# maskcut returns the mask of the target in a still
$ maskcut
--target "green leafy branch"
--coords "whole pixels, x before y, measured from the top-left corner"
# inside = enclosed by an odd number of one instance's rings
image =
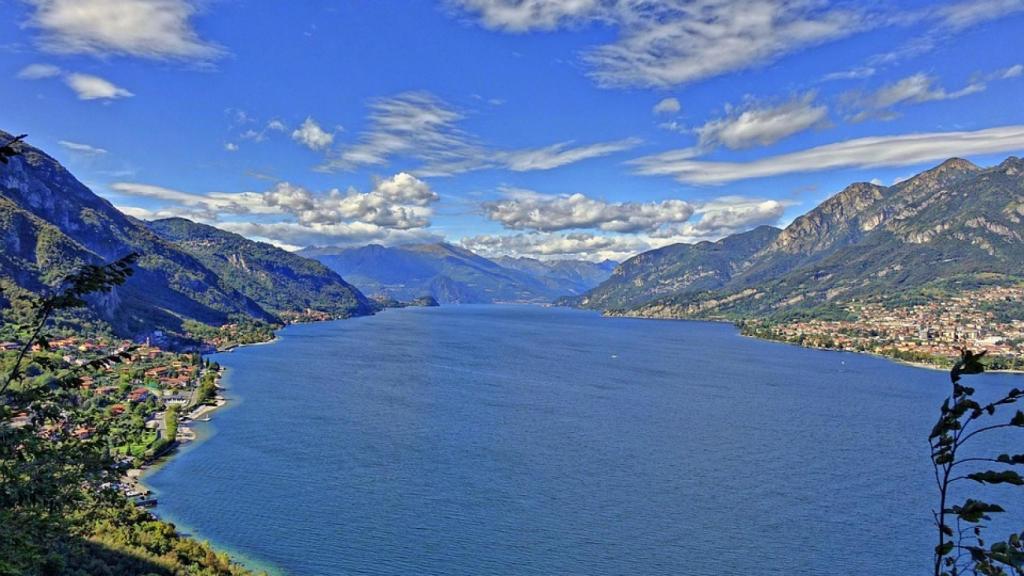
[[[934,576],[956,576],[966,574],[979,574],[983,576],[1024,576],[1024,533],[1011,535],[1006,541],[996,542],[987,547],[982,534],[992,514],[1006,512],[1001,505],[968,498],[961,504],[949,504],[951,488],[954,483],[965,481],[986,485],[1024,486],[1024,477],[1013,468],[1024,464],[1024,454],[1001,454],[995,457],[962,456],[961,449],[971,438],[996,430],[1010,428],[1024,428],[1024,412],[1018,409],[1010,419],[990,424],[984,423],[996,417],[997,410],[1013,405],[1024,397],[1024,391],[1014,388],[999,400],[983,405],[974,398],[975,388],[961,384],[962,376],[983,373],[985,352],[975,354],[965,348],[950,373],[952,396],[946,399],[941,407],[941,414],[929,437],[933,465],[940,496],[939,508],[934,514],[938,540],[934,553]],[[977,466],[982,464],[999,468],[969,472],[963,471],[965,466]]]

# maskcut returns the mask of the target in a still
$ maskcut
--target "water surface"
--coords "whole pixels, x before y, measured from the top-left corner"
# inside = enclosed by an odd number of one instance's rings
[[[215,356],[230,369],[226,381],[235,406],[216,414],[210,438],[172,460],[147,480],[159,493],[161,513],[216,543],[294,575],[345,574],[688,575],[927,574],[934,540],[930,514],[935,492],[926,439],[948,385],[943,372],[911,368],[868,356],[809,350],[742,337],[725,324],[604,318],[590,312],[522,306],[457,306],[393,310],[368,318],[288,327],[277,342]],[[1022,383],[1018,376],[988,375],[975,380],[982,388],[995,390]]]

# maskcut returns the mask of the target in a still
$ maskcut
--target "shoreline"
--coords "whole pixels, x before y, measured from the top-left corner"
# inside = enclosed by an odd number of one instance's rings
[[[645,320],[658,320],[720,323],[729,324],[737,328],[739,336],[761,341],[788,345],[811,350],[831,351],[866,355],[882,359],[901,365],[944,372],[948,372],[950,368],[936,364],[907,360],[877,352],[865,350],[855,350],[810,346],[784,340],[764,337],[755,335],[743,334],[736,321],[717,318],[694,318],[660,317],[623,314],[609,314],[605,311],[600,311],[602,317],[611,318],[627,318]],[[984,373],[997,374],[1024,375],[1024,370],[1004,369],[986,369]]]

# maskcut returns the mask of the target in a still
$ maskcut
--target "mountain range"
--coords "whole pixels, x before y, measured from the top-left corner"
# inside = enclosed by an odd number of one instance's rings
[[[92,303],[92,310],[119,334],[139,338],[159,330],[182,335],[187,319],[217,327],[240,316],[270,323],[279,322],[281,313],[303,314],[310,308],[338,317],[370,313],[375,309],[361,293],[325,267],[277,248],[183,220],[147,223],[126,215],[88,189],[54,159],[33,146],[21,145],[19,153],[0,169],[0,235],[4,249],[0,257],[0,286],[6,301],[20,292],[40,293],[82,264],[107,262],[132,253],[140,254],[132,279]],[[6,140],[11,136],[0,130],[0,138]]]
[[[573,260],[557,261],[543,261],[525,258],[503,258],[491,260],[460,247],[445,243],[433,243],[389,247],[374,245],[352,248],[313,247],[300,251],[300,255],[316,259],[348,280],[366,294],[409,300],[430,295],[442,304],[513,302],[549,303],[563,295],[580,294],[597,285],[609,276],[616,263],[608,261],[597,263]]]
[[[381,305],[363,295],[408,301],[428,296],[442,303],[557,302],[624,315],[731,319],[829,312],[837,304],[862,299],[896,302],[935,290],[958,291],[983,284],[1020,282],[1024,276],[1024,161],[1014,157],[987,169],[957,158],[895,184],[854,183],[781,229],[763,226],[713,242],[676,244],[642,253],[624,262],[547,261],[506,257],[490,259],[447,243],[347,248],[313,247],[294,253],[209,226],[178,218],[145,222],[126,215],[92,192],[50,156],[27,144],[0,170],[0,309],[8,308],[20,293],[42,293],[81,264],[107,262],[133,252],[141,255],[131,281],[92,302],[92,311],[119,334],[139,338],[158,330],[181,335],[188,320],[216,327],[242,317],[272,324],[303,317],[343,317],[374,313]]]
[[[710,243],[678,244],[641,254],[622,263],[607,281],[580,297],[563,302],[616,314],[661,317],[730,318],[785,315],[797,311],[827,311],[832,305],[860,298],[894,302],[931,290],[959,290],[987,283],[1009,283],[1024,280],[1024,161],[1013,156],[995,167],[981,168],[968,161],[956,158],[889,187],[865,182],[852,184],[781,230],[765,227]]]

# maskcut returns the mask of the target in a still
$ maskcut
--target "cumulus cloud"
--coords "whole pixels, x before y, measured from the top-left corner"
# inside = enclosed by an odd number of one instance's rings
[[[721,184],[741,180],[834,169],[891,166],[905,166],[946,159],[950,157],[1024,151],[1024,125],[1012,125],[973,131],[936,132],[889,136],[857,138],[786,154],[771,156],[748,162],[716,162],[695,160],[691,149],[676,150],[637,159],[631,162],[639,174],[672,176],[681,182],[696,184]]]
[[[95,100],[100,99],[109,100],[132,97],[133,93],[103,78],[89,74],[77,73],[70,73],[65,78],[65,82],[77,95],[80,100]]]
[[[665,239],[678,237],[691,241],[699,239],[715,240],[733,234],[746,231],[761,225],[776,225],[783,215],[787,204],[778,200],[751,198],[740,196],[723,196],[697,206],[695,212],[700,218],[694,223],[687,223],[662,229],[653,234],[652,237]]]
[[[294,222],[215,222],[214,226],[248,237],[292,249],[316,245],[345,246],[357,246],[372,243],[391,245],[424,242],[440,242],[443,238],[425,229],[397,230],[369,223],[360,222],[327,224],[301,224]]]
[[[296,129],[291,134],[292,139],[315,151],[325,149],[333,143],[334,139],[334,135],[322,129],[320,125],[311,117],[307,117],[303,123]]]
[[[411,158],[423,164],[413,172],[421,176],[443,176],[491,168],[498,168],[516,171],[546,170],[587,159],[604,156],[634,147],[640,142],[633,138],[578,146],[565,142],[532,149],[500,150],[487,147],[459,126],[465,114],[427,92],[409,92],[371,102],[370,128],[360,135],[358,142],[345,146],[334,152],[320,168],[324,171],[352,170],[365,166],[385,165],[397,156]]]
[[[875,92],[867,94],[849,94],[846,98],[862,109],[850,117],[851,121],[857,122],[872,118],[890,119],[895,117],[894,108],[906,104],[957,99],[986,90],[986,84],[981,81],[975,81],[956,91],[950,92],[938,85],[935,77],[922,73],[917,73],[882,87]]]
[[[741,107],[727,107],[725,117],[712,120],[697,129],[699,136],[699,145],[703,150],[723,145],[731,149],[748,148],[755,145],[769,145],[797,133],[816,127],[822,126],[827,122],[828,108],[824,105],[815,105],[815,93],[809,93],[778,105],[765,105],[752,101]]]
[[[121,182],[111,184],[110,189],[119,195],[161,200],[172,205],[166,209],[174,209],[174,205],[187,207],[190,214],[199,215],[205,220],[218,220],[225,215],[286,215],[292,217],[298,225],[325,225],[358,222],[396,229],[409,229],[429,226],[430,205],[440,200],[439,195],[424,182],[407,173],[398,173],[389,179],[375,179],[373,189],[364,193],[350,187],[347,191],[333,189],[323,194],[316,194],[303,187],[286,182],[280,182],[266,192],[221,193],[197,194],[148,184]]]
[[[464,238],[459,242],[465,248],[487,257],[512,256],[553,257],[568,257],[598,261],[607,259],[622,260],[650,248],[650,244],[638,236],[602,235],[580,232],[567,234],[535,233],[525,233],[510,235],[481,235]]]
[[[163,59],[210,59],[223,53],[220,48],[201,39],[192,27],[191,21],[197,12],[197,4],[190,0],[27,0],[35,8],[28,25],[40,31],[39,44],[46,50],[58,53],[90,54],[102,56],[112,54]]]
[[[489,28],[512,32],[554,28],[574,23],[592,21],[608,24],[617,30],[618,38],[612,43],[598,46],[585,52],[584,60],[591,67],[590,74],[600,85],[608,87],[662,87],[684,84],[768,63],[798,50],[847,36],[866,26],[867,19],[853,10],[828,7],[825,3],[814,0],[668,0],[660,2],[641,2],[633,0],[451,0],[455,4]]]
[[[666,224],[684,222],[692,216],[695,208],[685,201],[672,199],[659,202],[608,202],[590,198],[582,194],[560,195],[545,195],[525,190],[505,189],[507,198],[482,204],[487,217],[510,229],[545,231],[547,232],[571,229],[595,229],[613,232],[629,232],[652,231]]]
[[[91,146],[91,145],[64,140],[59,140],[58,144],[67,149],[75,153],[90,156],[98,156],[108,154],[107,150],[102,148]]]
[[[17,75],[19,79],[33,80],[56,77],[62,74],[62,69],[54,65],[37,63],[26,66],[19,71]]]
[[[239,146],[236,144],[232,142],[228,142],[224,144],[224,149],[229,152],[235,152],[239,150]]]
[[[440,197],[426,183],[407,173],[399,173],[389,179],[377,179],[371,192],[362,193],[350,188],[346,193],[335,189],[323,195],[315,195],[305,189],[285,182],[278,184],[262,196],[266,205],[293,215],[301,225],[334,224],[350,221],[357,221],[395,229],[423,228],[429,225],[430,205],[438,201]]]
[[[681,109],[681,105],[678,99],[673,97],[665,98],[660,101],[651,109],[654,114],[671,114],[678,113]]]

